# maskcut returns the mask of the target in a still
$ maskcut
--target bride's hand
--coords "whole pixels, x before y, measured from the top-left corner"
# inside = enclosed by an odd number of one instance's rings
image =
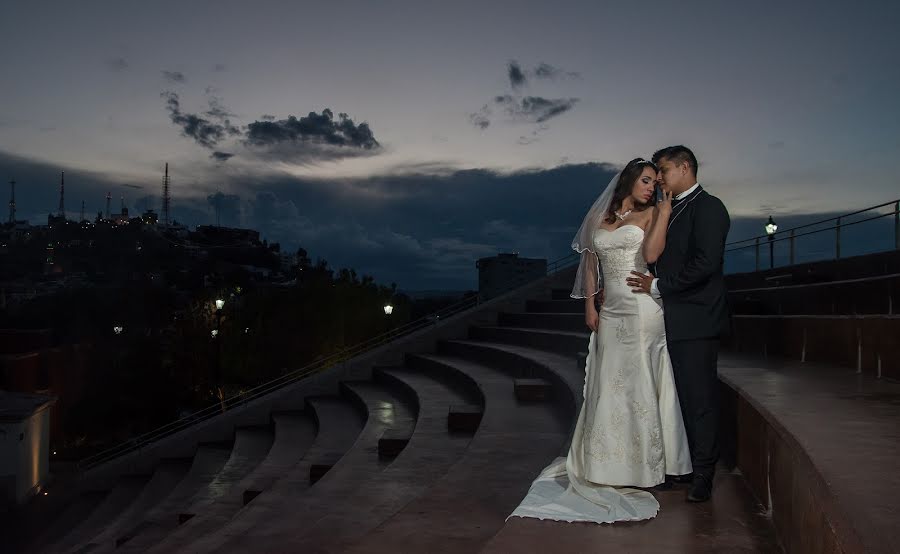
[[[662,195],[657,202],[656,206],[659,211],[659,215],[667,218],[671,215],[672,209],[672,202],[673,196],[672,191],[662,190]]]
[[[585,321],[587,326],[591,331],[596,332],[598,331],[599,321],[599,315],[597,310],[588,308],[585,313]]]

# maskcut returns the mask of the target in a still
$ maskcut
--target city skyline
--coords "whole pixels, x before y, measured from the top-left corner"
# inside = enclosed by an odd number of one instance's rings
[[[690,145],[701,160],[700,182],[724,200],[735,218],[842,212],[893,199],[897,187],[879,166],[898,152],[900,123],[895,105],[900,79],[893,71],[900,45],[894,32],[900,9],[891,3],[784,5],[768,2],[740,9],[706,1],[677,7],[656,1],[628,7],[572,2],[551,6],[540,3],[293,3],[272,1],[250,7],[235,2],[125,6],[111,2],[13,6],[0,23],[0,44],[10,53],[1,63],[7,79],[0,112],[0,180],[16,179],[19,218],[40,219],[55,207],[57,175],[65,170],[70,213],[85,199],[88,214],[100,210],[107,191],[126,198],[130,209],[160,209],[163,164],[172,164],[174,217],[190,225],[210,222],[212,195],[216,195],[229,224],[253,227],[287,246],[300,245],[332,261],[385,275],[415,271],[432,277],[464,269],[474,276],[473,259],[505,249],[552,258],[564,254],[582,215],[615,169],[634,157],[675,142]]]

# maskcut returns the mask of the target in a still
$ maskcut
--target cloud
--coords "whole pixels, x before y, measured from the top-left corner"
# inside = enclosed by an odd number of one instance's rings
[[[259,119],[265,121],[273,121],[276,119],[274,115],[268,114],[262,114]]]
[[[494,102],[503,107],[508,115],[515,121],[523,121],[531,123],[543,123],[572,109],[580,99],[576,98],[564,98],[552,99],[535,96],[515,97],[508,95],[495,96]]]
[[[106,64],[109,69],[114,72],[120,72],[125,70],[129,68],[129,64],[125,58],[121,57],[118,57],[107,60]]]
[[[484,130],[490,126],[490,119],[491,111],[489,106],[486,103],[478,112],[472,113],[469,116],[470,122],[479,129]]]
[[[215,116],[222,122],[214,122],[199,115],[183,112],[180,105],[179,96],[171,91],[163,91],[160,96],[166,99],[166,108],[173,123],[180,127],[183,136],[194,139],[197,143],[206,148],[212,149],[220,142],[231,135],[240,135],[240,130],[225,119]],[[215,110],[212,106],[210,111]]]
[[[226,67],[223,63],[218,63],[213,66],[213,71],[218,72],[222,72],[226,71]]]
[[[234,116],[234,114],[228,111],[221,103],[221,99],[216,96],[210,95],[208,102],[209,109],[204,112],[205,115],[228,123],[228,118]],[[207,89],[207,94],[211,93],[209,86]],[[231,127],[229,122],[228,127]],[[231,128],[235,130],[237,128]]]
[[[228,160],[234,156],[234,154],[220,151],[215,151],[210,154],[210,158],[211,158],[219,162],[224,162]]]
[[[508,65],[507,72],[511,87],[516,90],[527,84],[527,79],[520,65],[515,61],[511,61]]]
[[[533,70],[526,71],[516,60],[508,62],[507,74],[513,94],[501,94],[494,96],[492,102],[483,106],[481,110],[469,114],[469,122],[483,131],[490,126],[492,113],[491,104],[501,107],[512,122],[522,123],[543,124],[551,119],[571,110],[579,102],[579,98],[547,98],[540,96],[522,96],[516,93],[528,84],[529,77],[546,80],[556,80],[569,77],[580,78],[578,72],[568,72],[543,62]],[[522,134],[517,141],[518,144],[530,144],[538,140],[534,132],[531,137]]]
[[[162,73],[165,80],[172,84],[186,83],[186,79],[185,75],[181,72],[177,71],[163,70]]]
[[[546,63],[541,62],[534,70],[533,75],[540,79],[547,79],[554,80],[562,78],[571,78],[578,79],[582,76],[578,72],[566,71]]]
[[[298,118],[294,116],[279,120],[258,120],[248,125],[244,144],[262,155],[273,157],[298,160],[311,159],[331,159],[377,153],[381,147],[368,124],[364,122],[357,125],[346,113],[339,113],[336,120],[331,109],[324,109],[320,115],[312,111],[306,116]]]

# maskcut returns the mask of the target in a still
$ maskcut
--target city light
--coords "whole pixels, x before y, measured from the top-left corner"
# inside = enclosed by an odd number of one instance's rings
[[[224,307],[225,301],[224,299],[219,299],[215,300],[215,305],[217,310],[220,310]]]
[[[768,221],[765,227],[765,231],[767,235],[772,236],[777,231],[778,227],[770,215]]]
[[[386,304],[383,309],[384,309],[384,313],[387,315],[391,315],[393,311],[393,306],[390,304]]]
[[[211,334],[212,338],[216,338],[219,332],[218,329],[213,329],[211,332]]]
[[[124,330],[123,326],[120,326],[118,325],[113,327],[113,330],[116,335],[120,335],[123,331]]]

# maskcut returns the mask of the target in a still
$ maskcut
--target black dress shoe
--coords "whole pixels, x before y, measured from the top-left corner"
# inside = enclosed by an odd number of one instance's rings
[[[712,485],[711,478],[697,473],[694,478],[693,482],[687,496],[687,502],[703,502],[708,501],[711,497],[711,493]]]

